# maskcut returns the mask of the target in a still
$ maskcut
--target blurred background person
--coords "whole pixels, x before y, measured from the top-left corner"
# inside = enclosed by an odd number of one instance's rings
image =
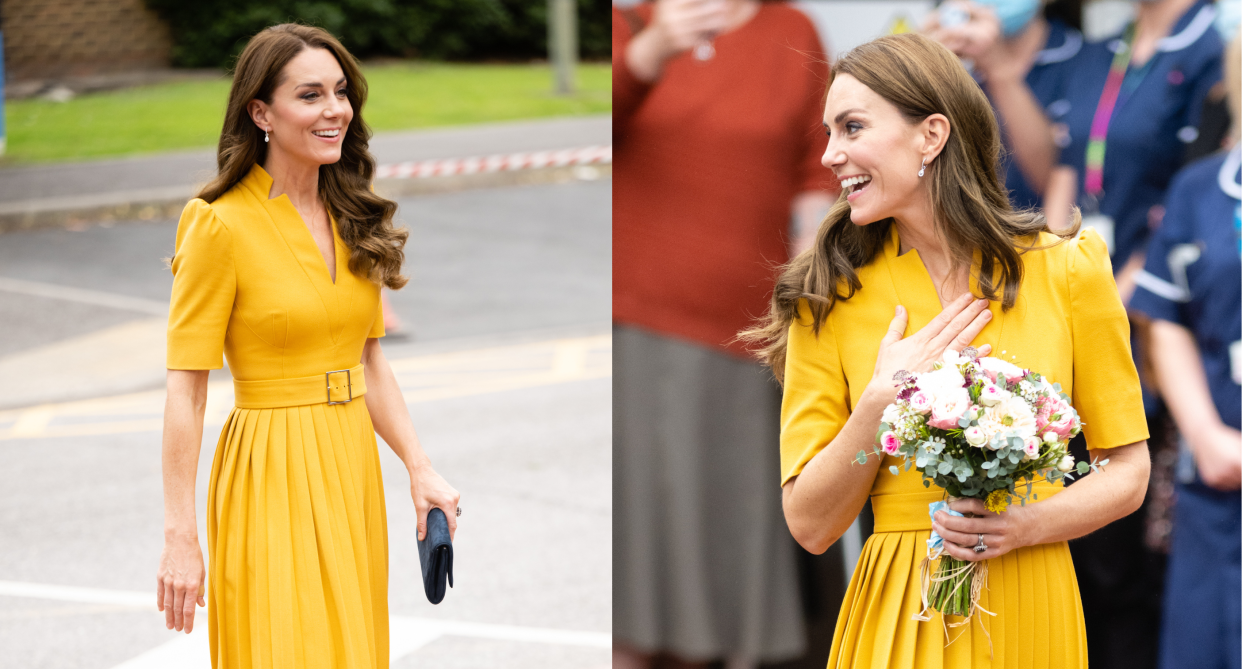
[[[928,14],[923,28],[926,33],[968,62],[996,111],[1005,147],[1005,184],[1014,208],[1042,207],[1042,194],[1057,162],[1059,149],[1054,140],[1053,125],[1064,111],[1064,82],[1083,46],[1081,0],[981,0],[977,2],[947,2]]]
[[[804,652],[805,640],[793,541],[783,521],[777,480],[780,394],[773,378],[732,338],[767,306],[773,267],[810,243],[839,186],[818,163],[825,145],[820,116],[828,66],[816,30],[804,15],[783,3],[748,0],[660,0],[613,11],[614,170],[613,303],[614,341],[614,667],[699,666],[727,659],[739,664],[795,658]]]
[[[1238,143],[1238,122],[1242,100],[1242,46],[1234,35],[1224,66],[1232,119],[1231,148],[1190,164],[1172,180],[1162,224],[1153,237],[1143,270],[1136,275],[1137,285],[1131,307],[1150,318],[1151,356],[1162,395],[1181,435],[1181,460],[1177,478],[1175,519],[1165,585],[1159,655],[1161,669],[1242,667],[1239,644],[1242,628],[1239,594],[1242,587],[1242,433],[1242,275],[1242,147]]]
[[[1045,208],[1051,221],[1067,219],[1072,204],[1080,206],[1084,227],[1094,227],[1107,242],[1122,302],[1129,303],[1152,231],[1160,225],[1165,194],[1174,173],[1183,163],[1186,146],[1198,136],[1200,110],[1207,93],[1220,80],[1223,43],[1213,25],[1217,11],[1208,0],[1152,0],[1133,2],[1133,18],[1118,33],[1102,41],[1086,44],[1067,73],[1059,125],[1063,147],[1045,193]],[[1154,389],[1150,367],[1140,364],[1153,462],[1151,486],[1141,511],[1071,543],[1086,619],[1092,667],[1154,667],[1158,653],[1166,538],[1153,529],[1163,522],[1169,486],[1158,484],[1169,475],[1171,450],[1177,444],[1168,415]],[[1142,320],[1132,322],[1132,345],[1137,359],[1142,361],[1146,335]],[[1070,449],[1079,457],[1085,453],[1085,446],[1077,439]]]
[[[1062,178],[1053,177],[1046,198],[1050,214],[1065,215],[1074,202],[1081,208],[1085,225],[1097,228],[1108,243],[1121,296],[1128,303],[1151,229],[1159,225],[1163,199],[1171,177],[1183,163],[1185,145],[1197,138],[1200,108],[1209,90],[1221,79],[1222,40],[1213,26],[1217,10],[1209,0],[1141,0],[1134,2],[1134,17],[1116,37],[1085,45],[1064,88],[1066,110],[1062,119],[1067,137],[1059,160]]]

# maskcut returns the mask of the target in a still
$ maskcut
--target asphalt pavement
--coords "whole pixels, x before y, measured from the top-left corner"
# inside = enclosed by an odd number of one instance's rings
[[[590,178],[561,184],[498,188],[400,199],[399,219],[411,229],[406,268],[412,282],[391,298],[409,334],[384,342],[420,436],[437,469],[461,491],[464,512],[456,543],[456,586],[439,606],[428,605],[422,593],[407,476],[394,455],[381,444],[388,510],[394,667],[605,667],[610,661],[611,593],[611,346],[609,338],[611,254],[611,182]],[[176,221],[163,220],[0,234],[0,375],[17,374],[25,393],[45,393],[36,404],[0,392],[0,666],[17,668],[202,666],[206,625],[187,638],[166,631],[154,606],[154,575],[162,541],[162,486],[159,466],[163,315],[172,280],[161,259],[171,254]],[[205,539],[205,483],[218,433],[232,401],[228,370],[213,375],[198,481],[200,536]],[[461,142],[442,151],[444,158],[477,153]],[[481,154],[499,142],[484,132],[476,137]],[[532,143],[502,150],[543,150]]]

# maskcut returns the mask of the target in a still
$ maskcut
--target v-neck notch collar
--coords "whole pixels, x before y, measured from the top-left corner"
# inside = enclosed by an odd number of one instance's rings
[[[257,162],[243,182],[263,205],[281,230],[304,269],[307,262],[317,266],[317,270],[309,270],[308,274],[322,274],[328,285],[334,288],[338,286],[342,277],[341,266],[342,252],[346,251],[338,230],[337,222],[329,210],[327,214],[333,239],[335,271],[330,274],[327,261],[320,250],[309,227],[286,194],[282,194],[274,198],[269,197],[274,180]],[[289,229],[294,222],[305,234],[299,234]],[[307,254],[303,241],[311,247],[313,254]],[[307,259],[306,255],[313,255],[313,261]]]

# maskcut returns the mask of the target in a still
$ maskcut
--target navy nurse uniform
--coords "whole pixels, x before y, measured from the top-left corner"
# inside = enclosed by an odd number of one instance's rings
[[[1051,121],[1056,123],[1068,109],[1068,104],[1065,100],[1064,86],[1075,57],[1081,52],[1084,42],[1082,33],[1057,19],[1050,19],[1048,36],[1043,49],[1035,55],[1032,67],[1024,81]],[[1027,183],[1014,159],[1008,155],[1010,150],[1008,137],[1004,136],[1007,157],[1005,161],[1005,184],[1010,196],[1011,205],[1015,208],[1042,208],[1042,197]]]
[[[1242,208],[1242,148],[1197,160],[1178,174],[1170,187],[1163,224],[1152,240],[1131,306],[1153,318],[1176,323],[1191,331],[1199,349],[1213,402],[1224,424],[1242,430],[1242,290],[1242,231],[1238,230]],[[1240,646],[1242,637],[1242,492],[1221,492],[1205,486],[1191,460],[1179,468],[1174,525],[1163,602],[1160,661],[1161,669],[1208,669],[1241,667]]]
[[[1115,271],[1120,269],[1134,252],[1146,249],[1153,207],[1162,203],[1171,178],[1181,166],[1185,145],[1196,138],[1201,102],[1211,87],[1222,78],[1223,43],[1213,24],[1217,13],[1211,1],[1199,0],[1179,18],[1169,36],[1159,40],[1156,53],[1140,68],[1129,67],[1107,131],[1100,212],[1114,219],[1114,240],[1109,249]],[[1124,46],[1120,37],[1085,46],[1071,68],[1071,78],[1066,84],[1065,113],[1058,118],[1068,131],[1068,142],[1061,152],[1060,163],[1076,168],[1078,176],[1079,206],[1084,204],[1085,157],[1091,125],[1115,52]]]

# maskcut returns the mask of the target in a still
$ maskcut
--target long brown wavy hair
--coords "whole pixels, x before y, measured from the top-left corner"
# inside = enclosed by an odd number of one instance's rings
[[[897,108],[909,124],[916,124],[934,113],[944,114],[951,130],[942,152],[927,166],[936,233],[948,242],[954,267],[970,266],[977,251],[981,261],[976,281],[982,296],[994,301],[1000,293],[1004,310],[1013,307],[1024,272],[1020,254],[1033,248],[1037,232],[1049,231],[1064,240],[1075,235],[1081,219],[1074,210],[1072,227],[1059,233],[1050,229],[1042,213],[1031,210],[1013,210],[998,175],[1001,142],[997,123],[987,98],[956,57],[943,46],[923,36],[909,33],[882,37],[853,49],[833,66],[828,86],[840,75],[849,74]],[[808,301],[816,335],[837,300],[848,300],[862,287],[857,272],[881,251],[891,232],[892,218],[861,225],[853,224],[844,191],[821,224],[814,245],[781,268],[767,315],[739,335],[783,383],[788,333],[801,298]]]
[[[247,110],[248,102],[257,99],[270,104],[274,90],[281,81],[284,66],[306,48],[326,49],[336,58],[347,80],[347,97],[354,111],[343,141],[340,161],[319,167],[319,194],[329,212],[335,217],[342,240],[350,250],[349,271],[395,289],[403,287],[408,279],[400,274],[408,231],[392,226],[397,204],[375,194],[371,189],[376,164],[368,149],[371,130],[361,116],[369,89],[355,59],[331,34],[319,28],[299,24],[287,23],[269,27],[253,37],[238,58],[217,152],[218,174],[196,196],[211,203],[239,183],[255,165],[265,161],[267,149],[262,130],[255,125]]]

